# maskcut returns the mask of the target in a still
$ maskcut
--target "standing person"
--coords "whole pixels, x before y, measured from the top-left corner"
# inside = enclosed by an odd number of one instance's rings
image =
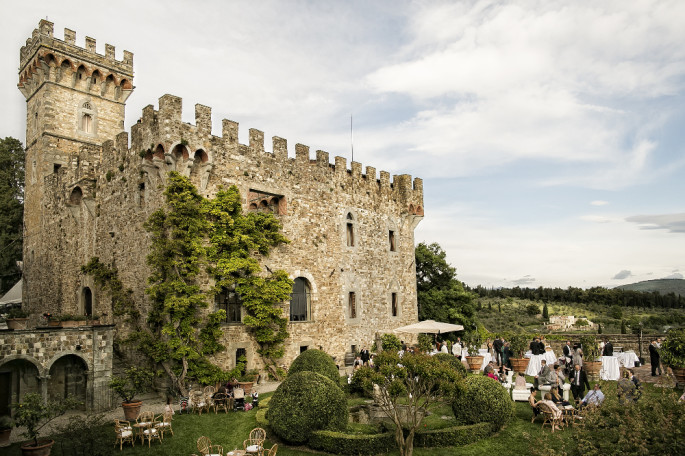
[[[603,354],[601,355],[606,356],[613,356],[613,346],[610,340],[607,340],[604,346]]]
[[[460,340],[458,337],[458,339],[452,346],[452,354],[461,361],[462,357],[462,345]]]
[[[582,350],[580,346],[576,345],[572,356],[572,362],[574,367],[577,364],[581,366],[582,368],[583,362],[583,354]]]
[[[441,346],[440,351],[442,353],[448,354],[449,352],[447,344],[447,342],[443,342]]]
[[[651,375],[656,377],[658,369],[659,375],[663,374],[660,367],[660,355],[658,349],[656,340],[652,340],[649,346],[650,361],[651,367]]]
[[[510,343],[505,341],[502,350],[502,365],[504,370],[510,369],[512,368],[510,360],[514,355],[513,352],[510,347]]]
[[[503,343],[502,339],[499,335],[493,343],[493,347],[495,352],[495,360],[497,364],[501,366],[503,364],[502,361],[502,355]]]
[[[370,354],[369,350],[365,347],[363,347],[360,353],[360,357],[364,366],[367,366],[370,358]]]
[[[586,388],[590,390],[590,385],[585,370],[581,368],[581,365],[575,363],[573,372],[570,377],[571,385],[571,391],[575,400],[578,401],[583,395]]]

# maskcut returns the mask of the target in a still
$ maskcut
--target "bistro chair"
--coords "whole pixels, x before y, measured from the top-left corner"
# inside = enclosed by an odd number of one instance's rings
[[[215,414],[217,414],[219,409],[223,409],[224,411],[228,413],[228,398],[226,393],[215,393],[213,401]]]
[[[133,433],[133,429],[129,421],[115,419],[115,429],[116,437],[115,446],[118,442],[120,445],[120,451],[122,450],[124,442],[130,442],[133,447],[135,440]]]
[[[141,437],[140,438],[143,445],[146,437],[144,431],[150,427],[154,421],[154,413],[151,411],[146,411],[140,413],[133,427],[137,429],[137,437]]]
[[[267,456],[276,456],[277,451],[278,447],[278,444],[274,444],[269,450],[267,454]]]
[[[544,416],[544,420],[542,424],[543,429],[546,424],[549,424],[553,433],[556,429],[560,429],[563,425],[563,414],[559,414],[556,418],[552,409],[548,404],[539,401],[538,406],[540,410]]]
[[[197,447],[202,456],[223,456],[224,452],[223,447],[219,445],[212,445],[208,437],[202,435],[197,441]]]
[[[266,439],[266,431],[261,428],[256,428],[251,431],[248,439],[243,442],[244,449],[247,454],[255,454],[261,456],[263,452],[263,444]]]
[[[200,416],[203,410],[207,410],[208,404],[204,393],[200,390],[191,392],[191,398],[193,410],[197,412]]]
[[[164,434],[167,430],[172,433],[172,437],[174,435],[172,427],[172,415],[171,411],[166,411],[162,414],[158,415],[155,419],[155,425],[156,429],[160,432],[161,439],[163,440]]]
[[[147,423],[147,427],[142,430],[141,437],[143,441],[147,440],[149,448],[153,439],[159,440],[161,443],[161,434],[157,427],[157,422],[153,420]]]

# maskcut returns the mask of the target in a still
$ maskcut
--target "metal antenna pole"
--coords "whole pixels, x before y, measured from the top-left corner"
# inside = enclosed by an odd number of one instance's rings
[[[353,163],[354,159],[354,155],[353,138],[353,117],[351,114],[350,119],[350,126],[351,146],[351,160]]]

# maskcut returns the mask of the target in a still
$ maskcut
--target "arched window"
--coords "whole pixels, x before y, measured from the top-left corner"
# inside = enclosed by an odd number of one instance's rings
[[[216,308],[225,310],[226,314],[226,318],[225,322],[230,323],[242,323],[241,312],[241,302],[239,294],[233,290],[226,288],[222,288],[222,291],[217,295],[215,300]]]
[[[78,128],[82,133],[91,134],[96,134],[96,110],[93,104],[89,101],[86,101],[81,104],[79,111]]]
[[[290,321],[307,321],[310,319],[311,289],[309,282],[305,278],[299,277],[294,281],[290,304]]]
[[[73,205],[78,205],[80,204],[82,199],[83,193],[80,187],[75,187],[72,191],[69,198],[69,203]]]
[[[349,247],[354,247],[355,245],[354,219],[352,213],[348,213],[346,217],[346,245]]]

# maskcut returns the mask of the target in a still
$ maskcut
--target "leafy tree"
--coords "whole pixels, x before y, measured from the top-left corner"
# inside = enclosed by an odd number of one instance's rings
[[[537,304],[533,303],[529,303],[526,307],[526,312],[529,316],[533,316],[537,315],[540,311],[539,307]]]
[[[23,233],[24,170],[25,153],[21,142],[10,137],[0,140],[0,294],[7,292],[21,276],[21,272],[15,262],[22,259]]]
[[[463,376],[449,364],[429,355],[405,353],[400,359],[397,353],[383,350],[375,359],[376,371],[365,378],[365,387],[371,390],[373,383],[379,387],[375,395],[376,400],[384,414],[391,419],[395,427],[395,439],[402,456],[411,456],[413,452],[413,441],[415,433],[419,428],[428,409],[435,404],[450,402],[457,390],[461,388],[463,383]]]
[[[420,243],[415,249],[417,281],[417,294],[420,320],[432,319],[439,321],[460,324],[467,328],[472,328],[475,323],[475,295],[465,290],[463,284],[456,279],[456,269],[449,265],[446,260],[446,254],[437,243],[430,244]]]
[[[628,334],[628,329],[626,327],[626,322],[625,320],[621,320],[621,334]]]

